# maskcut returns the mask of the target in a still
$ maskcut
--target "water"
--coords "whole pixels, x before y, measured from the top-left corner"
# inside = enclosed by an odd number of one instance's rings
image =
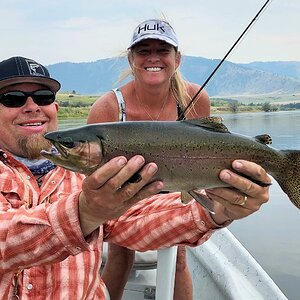
[[[300,211],[291,203],[286,195],[281,190],[277,183],[273,179],[273,184],[270,189],[270,201],[262,207],[260,211],[244,219],[237,221],[230,225],[230,230],[261,265],[290,300],[298,300],[300,293]],[[251,136],[266,133],[272,136],[273,142],[272,147],[279,149],[300,149],[300,111],[292,112],[256,113],[229,115],[223,115],[224,121],[230,131]]]
[[[281,190],[277,183],[273,179],[273,184],[270,189],[270,200],[256,213],[244,219],[237,221],[230,225],[230,230],[261,265],[290,300],[298,300],[300,293],[300,211],[290,202],[288,198]],[[230,131],[251,136],[267,133],[272,136],[273,142],[272,147],[279,149],[300,149],[300,111],[292,112],[250,113],[221,115]],[[75,127],[86,123],[84,119],[76,120],[64,120],[60,121],[60,128],[66,128]]]
[[[86,119],[74,119],[70,118],[72,119],[67,119],[59,120],[59,129],[75,128],[75,127],[83,125],[87,124],[86,123]]]

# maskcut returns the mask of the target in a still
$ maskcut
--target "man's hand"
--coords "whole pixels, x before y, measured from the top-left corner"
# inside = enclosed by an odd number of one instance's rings
[[[152,163],[145,164],[145,160],[142,156],[138,155],[127,161],[125,157],[117,157],[112,159],[89,176],[84,180],[81,193],[79,197],[79,214],[81,227],[85,237],[102,224],[111,219],[117,218],[137,202],[143,199],[159,192],[163,187],[162,181],[150,182],[158,169],[156,164]],[[138,172],[139,176],[135,176],[137,180],[129,180]]]
[[[226,169],[221,171],[219,176],[221,180],[232,186],[228,188],[221,188],[207,189],[206,192],[208,197],[215,202],[215,215],[212,216],[216,223],[221,224],[229,220],[236,220],[247,216],[255,212],[260,209],[261,205],[267,202],[269,198],[269,185],[271,185],[271,179],[262,167],[252,162],[241,160],[237,160],[232,163],[233,168],[241,174],[245,174],[248,178],[246,178],[231,171]],[[250,180],[249,177],[259,182],[265,183],[264,187]]]

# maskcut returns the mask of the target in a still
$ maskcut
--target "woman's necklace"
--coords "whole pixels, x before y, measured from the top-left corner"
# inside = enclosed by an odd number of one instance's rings
[[[140,105],[148,116],[152,121],[157,121],[159,118],[164,109],[166,104],[169,97],[169,94],[164,101],[160,110],[156,116],[156,117],[153,118],[146,108],[145,106],[138,96],[136,92],[136,91],[135,89],[135,94],[137,99],[140,104]]]

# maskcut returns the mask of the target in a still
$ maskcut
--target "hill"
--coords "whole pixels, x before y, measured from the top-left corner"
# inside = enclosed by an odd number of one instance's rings
[[[273,61],[271,62],[253,62],[248,64],[244,64],[243,66],[259,70],[276,74],[280,76],[285,76],[300,80],[300,62],[291,61],[289,62]]]
[[[206,89],[211,96],[224,96],[258,94],[295,94],[300,93],[300,62],[255,62],[248,64],[238,64],[226,61],[219,69],[207,85]],[[127,57],[117,57],[117,58],[103,59],[92,62],[75,63],[69,62],[63,62],[47,66],[53,77],[57,79],[62,83],[62,87],[61,91],[66,92],[76,91],[76,93],[91,95],[97,95],[122,84],[118,82],[118,78],[121,71],[128,69]],[[203,84],[214,69],[218,64],[220,60],[214,59],[208,59],[200,57],[184,56],[182,62],[180,69],[185,78],[190,81]]]

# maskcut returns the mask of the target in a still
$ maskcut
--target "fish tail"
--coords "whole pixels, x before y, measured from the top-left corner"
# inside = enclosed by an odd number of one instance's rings
[[[276,174],[275,178],[282,189],[288,196],[291,201],[296,207],[300,209],[300,150],[283,150],[281,151],[285,156],[285,166],[281,170],[280,174]]]

